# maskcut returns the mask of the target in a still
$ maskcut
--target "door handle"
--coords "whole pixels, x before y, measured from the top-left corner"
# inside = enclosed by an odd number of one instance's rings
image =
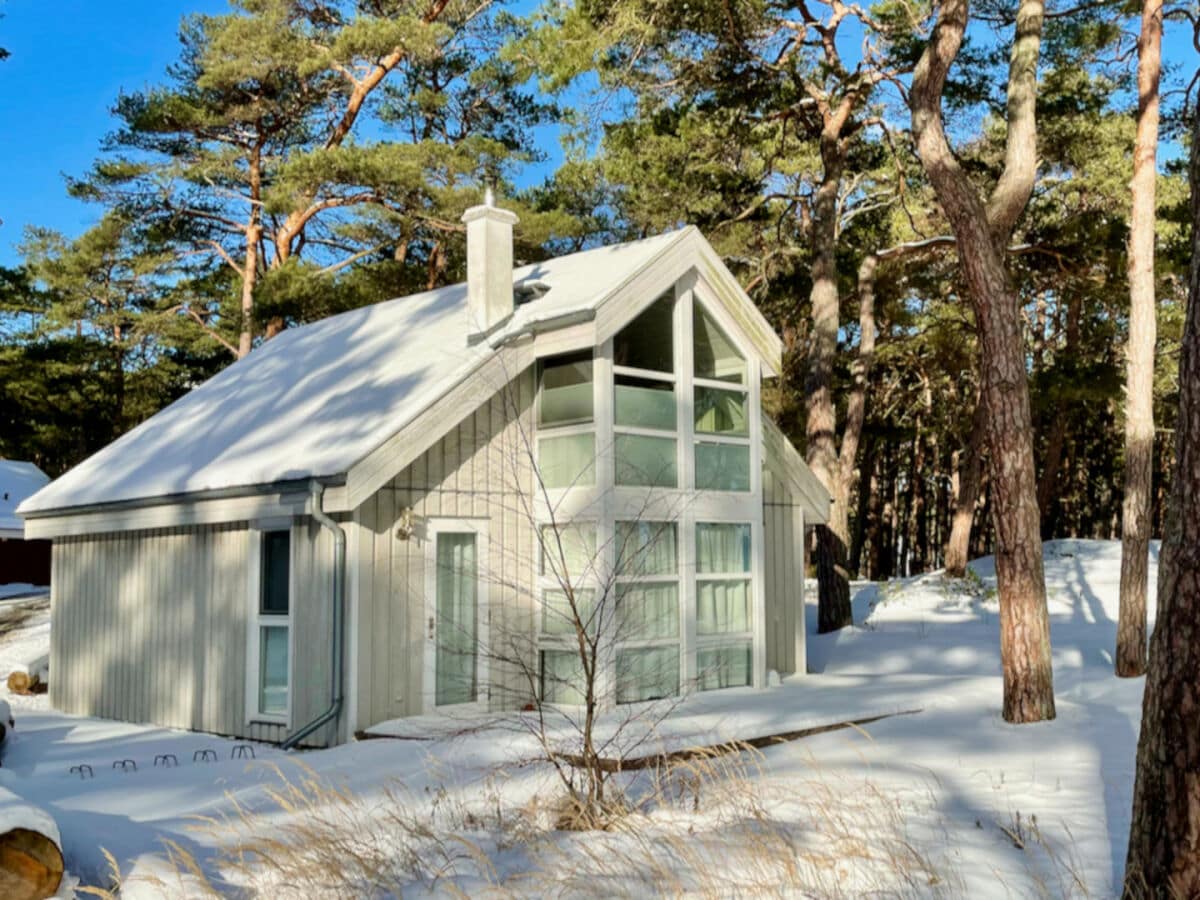
[[[431,615],[428,620],[428,638],[432,640],[435,636],[435,618]]]

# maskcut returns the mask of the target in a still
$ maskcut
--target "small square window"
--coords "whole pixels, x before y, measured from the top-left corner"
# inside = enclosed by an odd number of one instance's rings
[[[676,431],[677,417],[674,384],[670,382],[618,374],[615,378],[615,422],[617,426]]]
[[[590,352],[549,358],[540,363],[540,399],[538,413],[538,425],[551,426],[583,423],[593,421],[593,360]]]
[[[543,702],[555,704],[574,705],[582,705],[586,699],[586,680],[582,658],[576,650],[542,650],[541,654],[540,687]]]
[[[538,468],[545,487],[549,489],[558,489],[595,485],[595,438],[591,432],[581,434],[571,434],[553,437],[543,437],[538,442]]]
[[[615,457],[615,479],[617,485],[628,486],[677,487],[676,444],[675,439],[629,434],[617,434],[614,441]]]
[[[744,444],[733,444],[709,442],[698,442],[695,447],[695,468],[696,488],[700,490],[712,490],[745,492],[750,490],[750,447]]]

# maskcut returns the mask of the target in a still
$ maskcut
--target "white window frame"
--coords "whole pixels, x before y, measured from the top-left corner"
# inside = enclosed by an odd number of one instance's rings
[[[297,529],[290,518],[254,521],[249,529],[248,568],[248,580],[247,591],[250,608],[247,618],[247,637],[245,713],[245,725],[267,724],[291,726],[295,694],[295,613],[297,596],[296,565]],[[285,714],[264,713],[259,709],[261,629],[267,627],[287,627],[288,643],[287,710]],[[261,601],[264,575],[262,546],[266,533],[284,531],[289,535],[288,583],[288,615],[262,614]]]
[[[454,518],[432,517],[425,520],[425,591],[424,614],[421,623],[423,661],[422,705],[425,712],[452,710],[487,710],[490,704],[491,686],[487,649],[489,645],[491,617],[487,577],[489,556],[488,518]],[[437,537],[441,534],[473,534],[476,538],[477,604],[476,699],[462,704],[437,705],[436,699]]]
[[[595,484],[540,491],[532,504],[537,525],[576,520],[596,521],[599,560],[611,574],[615,525],[618,520],[676,521],[678,530],[681,629],[680,636],[680,687],[685,695],[695,687],[698,643],[696,615],[695,522],[751,524],[752,547],[751,596],[753,687],[765,687],[766,675],[764,511],[762,489],[761,379],[765,367],[734,316],[725,311],[721,298],[693,268],[674,280],[674,373],[614,366],[613,335],[632,319],[601,333],[593,347],[594,398],[592,427],[595,437]],[[675,438],[677,488],[616,485],[614,447],[618,432]],[[615,425],[616,373],[674,383],[678,415],[675,432]],[[746,383],[694,378],[693,313],[698,303],[728,337],[745,361]],[[749,491],[696,490],[695,454],[698,441],[749,446]],[[746,392],[748,436],[700,435],[695,430],[695,389],[697,385]],[[598,688],[601,698],[615,698],[615,643],[609,639],[603,646]],[[653,303],[664,295],[662,287],[630,284],[611,303],[640,307],[640,299],[649,295]],[[535,437],[570,433],[574,429],[587,430],[589,425],[538,427],[535,420]],[[539,655],[537,661],[540,682],[541,621],[535,626]],[[541,608],[541,587],[536,568],[533,576]],[[533,566],[538,566],[536,534],[533,539]],[[615,590],[616,578],[605,581]]]

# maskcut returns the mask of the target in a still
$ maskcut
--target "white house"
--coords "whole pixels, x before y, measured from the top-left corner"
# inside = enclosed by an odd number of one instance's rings
[[[549,702],[570,703],[570,653],[549,613],[557,599],[540,548],[550,522],[572,554],[590,555],[579,588],[610,577],[627,604],[653,611],[659,624],[618,642],[607,657],[617,702],[634,702],[675,692],[766,684],[768,671],[804,672],[803,537],[806,525],[826,520],[829,497],[760,406],[761,380],[780,374],[781,341],[695,228],[512,268],[512,214],[488,204],[467,211],[468,282],[345,313],[281,334],[40,491],[20,507],[29,536],[53,539],[51,702],[64,711],[271,740],[331,744],[377,722],[451,707],[520,708],[539,690]],[[612,548],[629,536],[653,547],[654,571],[620,572]],[[502,637],[524,648],[516,661],[490,652]]]
[[[50,566],[50,545],[46,540],[26,540],[23,522],[16,511],[20,503],[51,481],[38,466],[30,462],[0,459],[0,585],[17,583],[44,586],[49,584]]]

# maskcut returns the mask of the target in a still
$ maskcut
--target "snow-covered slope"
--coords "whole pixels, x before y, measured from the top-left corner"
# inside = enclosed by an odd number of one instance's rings
[[[386,841],[398,840],[397,802],[429,833],[426,843],[383,855],[403,869],[403,859],[437,861],[433,882],[397,870],[406,893],[484,892],[497,881],[523,895],[538,881],[512,881],[548,858],[556,874],[598,859],[609,871],[632,867],[632,882],[586,881],[546,894],[648,893],[672,889],[646,870],[684,846],[698,846],[717,864],[702,874],[709,893],[720,893],[724,878],[765,865],[762,833],[791,835],[783,847],[807,873],[827,872],[809,896],[1111,897],[1122,880],[1143,680],[1114,678],[1111,662],[1117,612],[1120,548],[1113,542],[1054,541],[1045,550],[1054,653],[1057,720],[1016,727],[1002,722],[996,599],[990,559],[972,564],[977,578],[953,582],[936,575],[856,588],[856,628],[810,639],[810,656],[820,671],[765,691],[729,691],[684,703],[662,731],[667,739],[751,737],[891,711],[920,711],[769,747],[750,761],[729,808],[714,800],[713,790],[638,819],[639,834],[573,835],[534,828],[527,812],[552,802],[558,783],[544,766],[530,765],[531,741],[508,728],[420,741],[376,740],[295,756],[259,746],[254,764],[235,757],[234,743],[220,738],[62,715],[12,699],[18,726],[4,756],[4,786],[52,813],[62,832],[69,870],[94,880],[106,874],[101,845],[113,850],[125,869],[141,869],[169,836],[209,867],[236,831],[225,824],[195,831],[193,816],[251,815],[242,824],[270,837],[298,817],[313,818],[313,809],[285,812],[263,789],[278,782],[277,764],[292,780],[310,778],[347,789],[364,804],[354,806],[355,837],[368,842],[364,820],[376,821]],[[162,889],[130,884],[122,896],[163,896]],[[332,798],[328,819],[336,823],[351,813]],[[153,758],[170,752],[180,767],[154,767]],[[218,762],[192,762],[193,752],[215,750]],[[92,779],[68,772],[80,762],[93,766]],[[0,658],[8,640],[30,640],[19,631],[0,637]],[[137,772],[111,768],[120,759],[135,759]],[[754,816],[743,815],[746,797],[754,797]]]

